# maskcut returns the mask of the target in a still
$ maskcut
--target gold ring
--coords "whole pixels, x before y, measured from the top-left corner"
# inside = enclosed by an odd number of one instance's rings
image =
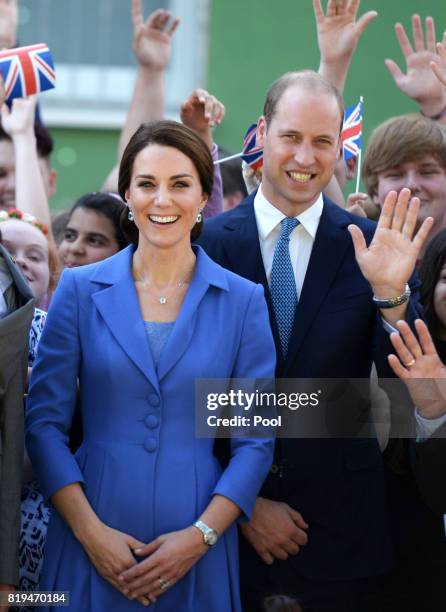
[[[414,359],[413,359],[409,362],[404,364],[406,368],[410,368],[409,369],[415,364],[416,360]]]

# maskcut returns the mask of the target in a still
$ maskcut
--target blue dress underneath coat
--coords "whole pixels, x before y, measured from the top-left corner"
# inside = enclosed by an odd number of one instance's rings
[[[213,263],[198,246],[196,271],[176,321],[155,369],[131,274],[132,246],[103,262],[64,272],[49,312],[32,377],[27,412],[27,448],[47,498],[69,483],[80,482],[91,506],[104,523],[148,543],[161,534],[189,527],[208,505],[214,493],[228,497],[242,509],[242,518],[250,516],[257,494],[272,462],[273,440],[235,439],[230,440],[231,457],[224,471],[214,455],[214,439],[195,436],[195,378],[269,378],[274,376],[275,352],[262,287],[241,278]],[[71,605],[66,609],[78,612],[130,612],[144,607],[126,598],[98,574],[66,523],[56,511],[51,512],[40,590],[70,591]],[[237,529],[233,524],[215,545],[179,582],[166,591],[150,609],[159,612],[236,612],[240,610]],[[75,408],[79,380],[84,441],[74,457],[69,451],[67,435]]]

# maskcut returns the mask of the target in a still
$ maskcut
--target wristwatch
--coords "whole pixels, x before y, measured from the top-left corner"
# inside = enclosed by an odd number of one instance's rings
[[[218,539],[218,534],[215,530],[211,528],[202,521],[198,520],[192,525],[201,531],[203,535],[203,541],[207,546],[212,547],[217,543]]]

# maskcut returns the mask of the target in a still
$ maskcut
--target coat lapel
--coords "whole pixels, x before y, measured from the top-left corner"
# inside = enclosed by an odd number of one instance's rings
[[[345,255],[347,249],[351,244],[351,239],[346,227],[351,221],[338,206],[325,200],[324,206],[316,236],[297,309],[288,353],[284,364],[285,372],[288,365],[294,361],[301,347],[307,333],[314,320],[323,301],[328,292]]]
[[[225,271],[208,257],[200,246],[193,247],[197,257],[195,273],[187,292],[179,314],[171,333],[161,354],[158,366],[158,377],[160,381],[169,373],[185,352],[194,335],[198,316],[199,305],[211,284],[227,291],[228,287]]]
[[[137,295],[131,272],[131,262],[134,248],[130,246],[109,259],[105,260],[102,265],[96,268],[90,280],[101,285],[98,290],[92,294],[92,298],[100,314],[116,340],[136,366],[148,379],[153,386],[159,391],[158,380],[155,370],[151,353],[142,318]]]

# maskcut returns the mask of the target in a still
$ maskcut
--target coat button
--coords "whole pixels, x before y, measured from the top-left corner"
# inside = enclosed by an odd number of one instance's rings
[[[158,419],[156,415],[150,414],[145,419],[145,424],[148,428],[153,429],[157,427],[159,423]]]
[[[147,452],[153,452],[157,449],[158,443],[157,445],[157,440],[154,438],[150,438],[149,436],[144,442],[144,447]]]
[[[160,399],[158,395],[156,394],[150,394],[148,398],[148,401],[151,406],[156,407],[160,405]]]
[[[277,474],[279,470],[279,466],[277,464],[273,464],[271,467],[270,472],[272,474]]]

